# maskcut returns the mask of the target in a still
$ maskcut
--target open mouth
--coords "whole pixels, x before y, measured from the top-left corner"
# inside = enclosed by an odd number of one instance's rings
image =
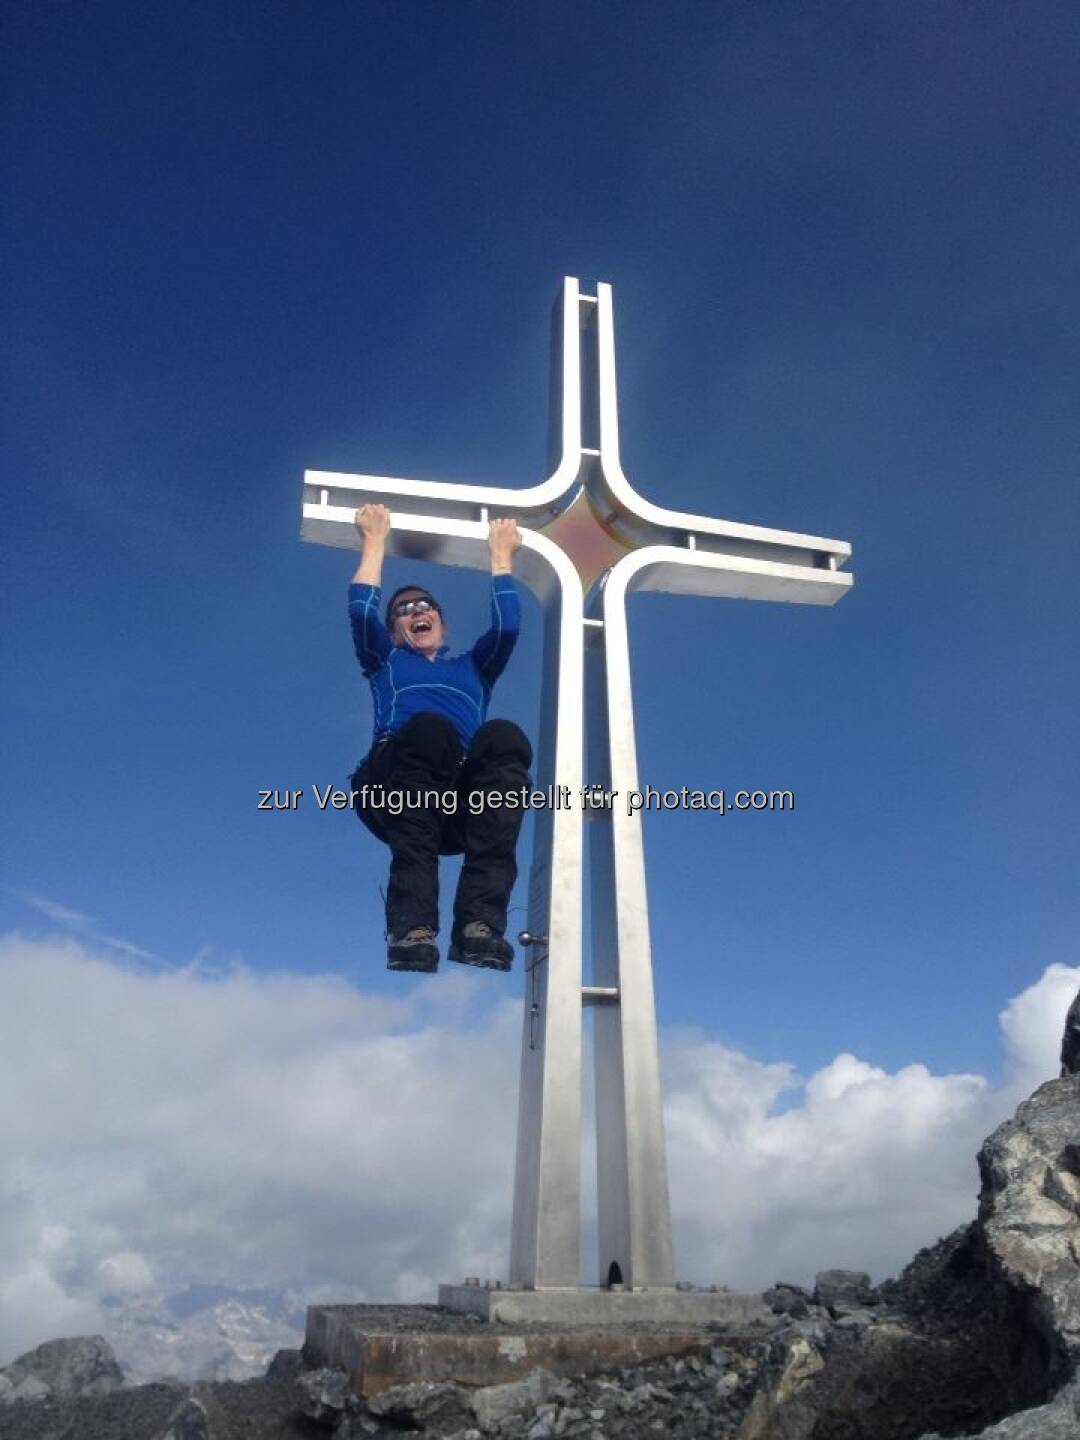
[[[430,619],[424,618],[419,618],[410,625],[410,635],[415,636],[432,631],[432,623]]]

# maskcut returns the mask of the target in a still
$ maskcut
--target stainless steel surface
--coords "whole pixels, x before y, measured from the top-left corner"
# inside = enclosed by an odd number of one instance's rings
[[[525,950],[526,975],[510,1264],[510,1282],[533,1286],[576,1285],[579,1277],[581,1080],[581,1008],[582,824],[577,803],[570,809],[545,808],[536,812],[528,905],[528,932],[548,937]],[[582,783],[583,728],[580,693],[583,653],[582,597],[580,583],[567,557],[546,539],[559,589],[546,604],[540,731],[535,749],[538,786],[567,785],[575,802]]]
[[[582,779],[624,796],[638,786],[626,613],[626,595],[638,590],[821,604],[835,603],[853,583],[842,567],[851,551],[845,542],[666,510],[637,495],[621,470],[611,287],[602,283],[590,298],[568,277],[552,314],[552,474],[530,488],[480,486],[312,471],[305,472],[302,537],[355,549],[353,512],[368,500],[390,504],[394,518],[388,549],[398,555],[486,570],[488,516],[513,516],[523,527],[524,543],[514,569],[544,606],[544,651],[536,784],[569,786],[573,807],[538,811],[530,876],[525,994],[510,1273],[514,1286],[564,1295],[579,1285],[581,1045],[583,1007],[594,1014],[596,1055],[599,1277],[603,1284],[616,1264],[626,1288],[672,1293],[674,1276],[641,818],[618,804],[581,811]],[[589,819],[592,975],[582,984],[583,817]]]

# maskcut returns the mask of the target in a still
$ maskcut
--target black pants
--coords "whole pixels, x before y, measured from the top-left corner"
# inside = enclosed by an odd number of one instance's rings
[[[517,875],[515,848],[525,809],[477,802],[476,795],[504,794],[530,788],[531,745],[523,732],[513,722],[497,719],[486,722],[475,733],[466,752],[450,721],[437,713],[425,712],[412,717],[392,737],[377,744],[352,777],[353,790],[359,791],[354,808],[368,829],[391,848],[391,861],[386,910],[386,933],[398,938],[414,927],[427,926],[438,931],[438,855],[465,854],[454,904],[454,927],[484,920],[499,937],[505,933],[508,900]]]

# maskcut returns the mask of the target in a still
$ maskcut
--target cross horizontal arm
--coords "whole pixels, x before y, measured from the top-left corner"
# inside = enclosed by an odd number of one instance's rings
[[[348,509],[350,513],[363,504],[380,503],[388,505],[394,513],[407,513],[459,520],[479,520],[482,510],[491,510],[501,516],[510,516],[524,522],[531,518],[542,520],[553,516],[569,498],[569,483],[558,475],[539,485],[523,488],[451,483],[309,470],[304,475],[304,515],[314,517],[317,509]]]
[[[385,553],[401,558],[451,565],[483,571],[490,567],[487,523],[482,521],[452,520],[395,509]],[[526,528],[522,532],[522,545],[515,555],[514,574],[545,604],[561,587],[572,586],[580,592],[574,567],[561,549],[546,537]],[[360,548],[360,538],[354,524],[354,508],[304,504],[300,538],[310,542],[355,550]]]
[[[697,551],[827,570],[838,570],[851,555],[851,546],[847,542],[669,510],[656,506],[634,493],[632,506],[616,495],[610,484],[610,469],[604,472],[605,499],[609,507],[604,519],[607,528],[627,545],[660,544],[682,544]]]
[[[626,576],[626,592],[649,591],[715,597],[826,605],[833,605],[851,589],[854,577],[845,572],[767,561],[727,554],[717,554],[672,546],[654,545],[637,550],[620,561],[613,571]]]

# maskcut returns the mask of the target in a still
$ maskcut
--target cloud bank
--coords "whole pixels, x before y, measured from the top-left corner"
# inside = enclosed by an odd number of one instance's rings
[[[228,970],[138,971],[75,940],[48,942],[8,936],[0,947],[0,1366],[47,1337],[108,1330],[111,1304],[203,1286],[282,1291],[305,1300],[432,1300],[439,1280],[503,1274],[508,1241],[520,1018],[517,1001],[490,1002],[489,978],[462,973],[420,983],[401,1001],[365,994],[337,977]],[[1002,1011],[1008,1079],[999,1090],[977,1075],[934,1075],[918,1064],[891,1074],[844,1054],[803,1082],[787,1064],[765,1065],[693,1034],[670,1032],[663,1040],[670,1166],[679,1272],[690,1280],[760,1287],[780,1277],[803,1281],[828,1264],[892,1274],[918,1248],[972,1216],[977,1185],[973,1156],[984,1134],[1039,1082],[1055,1074],[1063,1014],[1080,981],[1080,969],[1055,964]]]

